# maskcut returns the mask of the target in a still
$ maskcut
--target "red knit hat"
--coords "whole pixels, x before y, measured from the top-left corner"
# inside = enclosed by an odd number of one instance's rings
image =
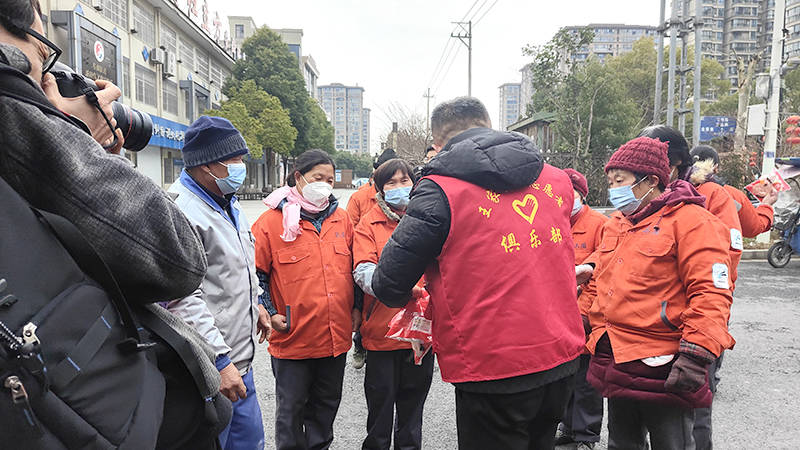
[[[645,137],[638,137],[622,145],[611,157],[605,168],[606,174],[612,169],[621,169],[626,170],[643,175],[654,175],[658,177],[661,183],[665,186],[670,183],[670,168],[668,156],[668,144],[656,139]]]
[[[577,171],[571,168],[562,169],[569,177],[575,190],[579,193],[585,198],[588,194],[588,184],[586,179],[584,175]]]

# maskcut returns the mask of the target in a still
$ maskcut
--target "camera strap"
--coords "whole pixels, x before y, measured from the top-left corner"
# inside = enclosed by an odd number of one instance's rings
[[[107,146],[103,146],[104,150],[108,150],[115,147],[118,143],[118,139],[115,127],[111,124],[110,120],[105,113],[99,103],[99,100],[94,90],[89,87],[85,87],[82,93],[90,104],[97,108],[107,124],[113,135],[113,140],[111,144]]]

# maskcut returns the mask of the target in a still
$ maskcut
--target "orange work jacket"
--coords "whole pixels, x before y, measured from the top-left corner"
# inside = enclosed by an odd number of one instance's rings
[[[731,290],[733,291],[738,275],[738,265],[740,261],[743,248],[742,229],[737,211],[736,204],[732,198],[722,186],[713,182],[706,182],[696,187],[698,192],[706,197],[706,209],[719,219],[727,227],[726,235],[730,240],[730,247],[731,265],[730,269],[731,281]]]
[[[724,187],[726,191],[733,199],[737,203],[738,215],[742,229],[743,236],[749,238],[753,238],[771,229],[774,217],[774,208],[770,205],[764,204],[754,207],[745,193],[733,186],[727,185]]]
[[[279,314],[285,314],[286,306],[290,306],[290,328],[288,332],[274,331],[270,337],[268,350],[273,357],[285,359],[307,359],[337,356],[348,351],[351,344],[352,326],[351,311],[353,307],[354,287],[352,273],[352,256],[353,228],[347,213],[339,208],[323,222],[320,233],[309,221],[301,219],[302,233],[292,242],[284,242],[280,236],[283,230],[281,210],[270,210],[261,215],[252,228],[256,243],[256,268],[269,276],[269,287],[272,302]]]
[[[581,314],[589,316],[592,329],[586,345],[593,354],[597,342],[604,334],[608,333],[616,363],[678,353],[680,339],[700,345],[717,355],[735,344],[727,328],[732,297],[729,281],[730,254],[729,231],[716,217],[698,205],[681,203],[674,206],[667,206],[635,225],[617,211],[603,227],[599,248],[586,260],[596,265],[593,276],[585,290],[587,301],[580,301]]]
[[[377,203],[362,218],[355,230],[353,249],[354,270],[360,263],[378,263],[383,249],[391,236],[398,223],[388,218]],[[411,348],[411,343],[385,338],[391,319],[403,308],[391,308],[385,305],[372,296],[365,293],[362,314],[362,322],[360,330],[364,347],[371,351],[387,351]]]
[[[347,205],[347,211],[354,227],[357,226],[363,216],[367,214],[377,202],[376,197],[377,191],[374,183],[370,181],[362,186],[355,192],[351,196]]]
[[[582,264],[585,259],[594,252],[599,242],[601,230],[608,217],[594,210],[587,205],[584,205],[574,218],[574,222],[572,225],[572,232],[575,249],[575,265]]]

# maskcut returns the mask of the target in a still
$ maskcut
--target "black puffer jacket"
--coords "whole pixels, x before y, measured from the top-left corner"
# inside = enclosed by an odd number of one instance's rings
[[[384,248],[372,281],[372,287],[378,299],[390,307],[403,307],[410,298],[410,291],[423,274],[427,265],[439,255],[450,231],[450,208],[446,195],[435,182],[422,179],[412,193],[405,217],[401,221]],[[422,175],[439,175],[457,178],[500,193],[517,190],[536,181],[542,170],[544,162],[541,155],[529,138],[521,134],[497,131],[486,128],[472,128],[452,138],[439,154],[424,167]]]

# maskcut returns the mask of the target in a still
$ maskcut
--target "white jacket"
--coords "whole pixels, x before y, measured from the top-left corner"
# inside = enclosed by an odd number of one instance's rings
[[[237,201],[233,201],[231,208],[238,217],[238,229],[217,204],[184,172],[168,191],[198,234],[204,246],[208,262],[208,271],[200,286],[191,296],[168,303],[168,309],[199,331],[213,347],[218,356],[227,354],[241,374],[245,374],[250,368],[255,353],[258,312],[258,297],[259,283],[256,275],[254,238],[250,230],[250,226]]]

